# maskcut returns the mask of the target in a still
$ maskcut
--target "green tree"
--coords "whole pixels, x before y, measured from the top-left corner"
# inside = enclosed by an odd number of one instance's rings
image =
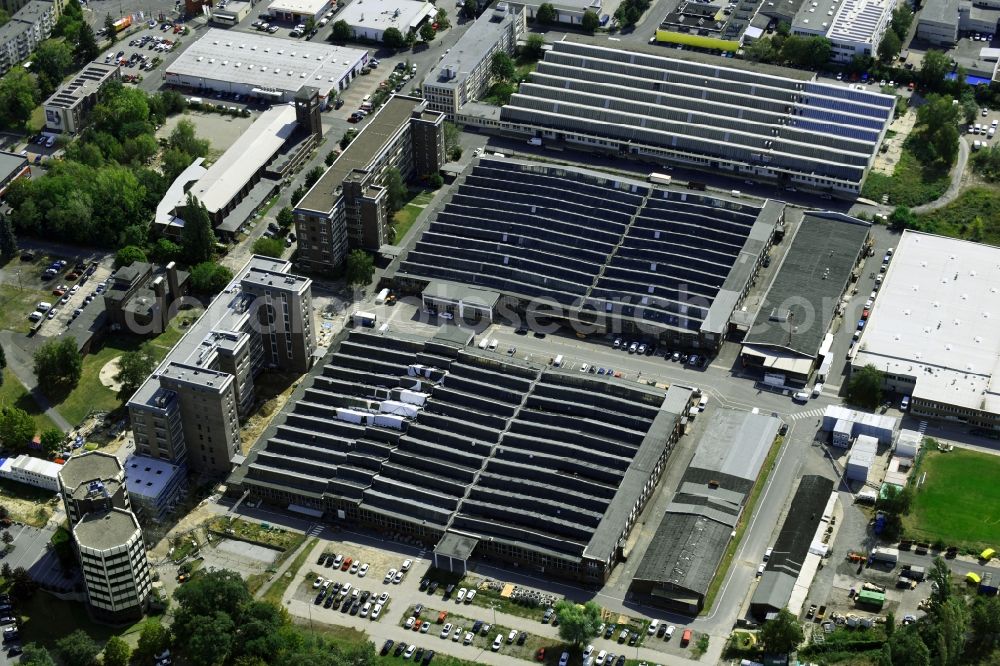
[[[394,49],[403,48],[406,44],[406,40],[400,30],[394,27],[384,29],[382,42],[387,48]]]
[[[344,42],[350,40],[353,36],[353,32],[345,20],[338,20],[333,24],[331,34],[331,40],[337,42]]]
[[[78,629],[55,642],[56,650],[61,660],[65,666],[92,666],[97,663],[97,657],[100,651],[98,644],[82,629]]]
[[[832,54],[832,44],[829,39],[819,36],[812,36],[808,37],[795,35],[790,35],[784,39],[781,49],[781,58],[790,64],[800,67],[814,69],[822,68],[829,60]]]
[[[581,21],[581,26],[586,32],[593,33],[599,27],[600,23],[599,16],[592,10],[589,9],[585,11]]]
[[[143,346],[136,350],[123,353],[118,359],[118,370],[113,379],[121,385],[117,395],[118,399],[124,402],[130,398],[156,367],[156,360],[147,347]]]
[[[143,624],[134,656],[139,663],[151,663],[155,656],[170,646],[170,632],[158,620],[149,618]]]
[[[40,439],[43,450],[49,455],[53,455],[61,450],[65,438],[65,434],[57,428],[52,427],[47,429],[41,433]]]
[[[969,623],[973,638],[970,642],[970,647],[979,655],[986,656],[993,652],[1000,644],[1000,598],[993,596],[988,597],[976,596],[971,605],[969,616]]]
[[[25,601],[33,597],[38,588],[37,584],[25,568],[19,566],[13,570],[9,579],[11,583],[9,591],[12,598],[16,601]]]
[[[353,129],[347,129],[339,141],[339,146],[341,150],[345,150],[350,144],[357,135],[357,131]]]
[[[317,166],[308,171],[305,176],[305,187],[308,189],[313,187],[325,173],[325,169],[323,167]]]
[[[34,643],[29,643],[23,646],[23,652],[20,658],[19,663],[23,666],[56,666],[55,661],[50,654],[45,648]]]
[[[765,650],[772,653],[787,654],[791,652],[802,642],[804,637],[802,628],[797,619],[786,607],[778,612],[777,617],[764,623],[759,633],[759,638]]]
[[[192,265],[208,261],[213,257],[216,239],[208,212],[202,203],[189,193],[183,215],[185,223],[181,231],[181,242],[187,262]]]
[[[143,250],[138,247],[130,245],[122,248],[116,252],[114,262],[114,267],[117,268],[130,265],[135,262],[147,262],[148,260]]]
[[[24,410],[14,406],[5,406],[0,411],[0,441],[4,446],[14,450],[24,450],[31,441],[35,433],[36,428],[33,419]]]
[[[5,9],[0,9],[0,26],[4,25],[10,21],[10,15]]]
[[[975,242],[983,242],[986,234],[985,224],[981,216],[976,215],[969,224],[967,232],[965,235],[971,240]]]
[[[902,206],[897,206],[888,218],[888,223],[891,228],[897,230],[910,229],[917,228],[918,224],[918,220],[915,214],[911,212],[909,208]]]
[[[869,364],[851,374],[848,384],[846,395],[847,402],[855,405],[872,409],[876,407],[881,403],[884,378],[884,374],[873,365]]]
[[[913,12],[908,6],[904,4],[895,9],[892,14],[891,25],[891,29],[901,41],[905,41],[914,16]]]
[[[550,25],[556,22],[557,16],[554,6],[550,3],[546,2],[539,5],[539,6],[535,13],[535,19],[540,23],[544,25]]]
[[[63,40],[48,39],[41,42],[34,51],[33,60],[33,69],[40,82],[43,94],[48,95],[57,88],[74,63],[74,55],[72,47]]]
[[[78,29],[76,33],[76,44],[74,48],[74,55],[78,63],[85,63],[96,59],[100,52],[100,49],[95,37],[93,29],[88,23],[81,21]]]
[[[105,37],[112,43],[116,42],[117,32],[114,25],[115,21],[109,13],[105,15],[104,26]]]
[[[897,35],[894,31],[890,30],[885,33],[878,47],[878,56],[881,62],[889,64],[896,58],[900,51],[902,43]]]
[[[509,55],[502,51],[499,51],[491,57],[490,71],[493,77],[501,81],[511,81],[514,79],[516,72],[515,64]]]
[[[338,156],[338,152],[331,150],[326,155],[324,159],[324,164],[328,167],[333,165],[336,160]]]
[[[760,38],[748,44],[744,49],[744,57],[753,62],[761,62],[766,63],[773,62],[777,56],[772,39],[768,38]]]
[[[79,380],[82,372],[82,359],[77,349],[76,341],[70,336],[48,341],[34,353],[34,371],[37,378],[39,387],[45,395],[56,396],[75,387]]]
[[[938,161],[947,166],[952,165],[957,157],[959,136],[957,126],[959,118],[959,105],[952,104],[952,98],[942,95],[933,94],[926,97],[926,103],[919,107],[917,113],[917,126],[911,136],[915,138],[914,147],[918,149],[918,155],[926,162]]]
[[[463,10],[464,14],[468,19],[473,20],[477,18],[478,14],[478,0],[465,0],[463,6]]]
[[[285,206],[276,214],[276,223],[282,228],[287,228],[291,227],[294,221],[293,209],[289,206]]]
[[[910,625],[893,632],[887,639],[887,646],[889,653],[889,666],[931,666],[930,652],[917,631],[915,625]]]
[[[151,250],[153,258],[158,262],[165,264],[174,261],[180,260],[182,252],[181,246],[166,238],[159,238],[153,246]]]
[[[555,612],[559,622],[559,635],[561,639],[578,647],[594,637],[601,622],[601,608],[595,601],[589,601],[581,605],[568,600],[558,601],[555,607]]]
[[[437,189],[441,188],[444,184],[444,180],[440,173],[436,172],[428,175],[428,185],[433,189]]]
[[[541,59],[544,53],[544,46],[545,42],[543,36],[537,33],[533,33],[528,35],[524,45],[521,49],[521,55],[526,58],[537,61]]]
[[[959,597],[951,597],[936,605],[932,596],[932,603],[928,617],[929,621],[919,624],[923,640],[930,652],[932,663],[942,666],[955,666],[968,663],[963,658],[968,627],[968,613],[963,600]]]
[[[451,27],[447,12],[443,7],[439,7],[435,15],[435,22],[438,24],[437,31],[442,31]]]
[[[255,240],[252,246],[252,250],[253,254],[276,258],[280,258],[285,248],[285,243],[278,239],[262,237]]]
[[[17,242],[12,223],[7,215],[0,214],[0,256],[4,259],[9,259],[13,257],[17,254]]]
[[[436,30],[430,22],[426,22],[419,28],[419,33],[422,41],[426,43],[431,42],[435,38],[436,34]]]
[[[951,68],[951,61],[948,55],[944,52],[932,49],[926,52],[923,57],[919,74],[920,81],[930,90],[939,90],[943,88],[945,83],[945,77]]]
[[[388,191],[388,204],[390,209],[393,213],[401,209],[405,204],[408,194],[408,190],[398,169],[394,167],[390,167],[385,173],[383,184]]]
[[[179,121],[170,134],[168,140],[168,147],[180,150],[192,157],[203,157],[207,156],[210,146],[210,141],[203,139],[199,139],[196,135],[194,124],[190,120],[184,119]]]
[[[34,109],[41,96],[35,78],[28,74],[27,70],[18,67],[11,70],[0,79],[0,124],[8,128],[20,128],[29,120]]]
[[[167,148],[161,155],[161,169],[165,177],[172,182],[185,170],[191,165],[194,159],[191,155],[181,150],[173,148]]]
[[[935,557],[928,573],[928,579],[933,583],[930,598],[932,609],[943,605],[952,595],[952,573],[945,560],[940,557]]]
[[[132,651],[128,644],[120,636],[112,636],[105,645],[103,655],[102,666],[128,666],[131,658]]]
[[[206,261],[196,265],[191,269],[190,276],[192,290],[198,293],[213,295],[218,293],[224,289],[232,279],[232,272],[227,268],[211,261]]]
[[[364,287],[371,283],[374,276],[375,270],[374,262],[371,256],[363,250],[359,249],[355,249],[347,257],[344,277],[348,285],[355,287]]]
[[[306,33],[312,32],[316,27],[316,20],[312,17],[307,17],[304,23]]]

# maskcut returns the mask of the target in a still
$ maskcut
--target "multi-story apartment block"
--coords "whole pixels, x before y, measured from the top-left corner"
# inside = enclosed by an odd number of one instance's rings
[[[429,73],[423,82],[422,90],[429,109],[443,113],[452,120],[465,103],[476,100],[488,90],[493,80],[491,65],[493,56],[498,53],[514,54],[518,40],[525,30],[525,11],[520,7],[514,7],[504,2],[499,2],[492,11],[484,13],[464,34],[458,42]]]
[[[139,524],[132,512],[123,467],[115,456],[99,452],[92,452],[70,458],[59,472],[58,479],[75,547],[84,577],[89,605],[96,618],[116,624],[141,617],[152,585],[146,551]]]
[[[44,103],[46,127],[50,130],[57,132],[76,133],[84,126],[86,114],[97,104],[101,93],[111,80],[120,80],[121,76],[120,68],[116,63],[112,64],[94,62],[87,65],[68,82],[59,87]]]
[[[291,263],[255,255],[174,347],[160,365],[128,402],[138,455],[186,465],[190,470],[211,475],[228,472],[240,458],[239,419],[250,411],[254,396],[254,378],[268,370],[303,373],[311,367],[316,343],[312,324],[311,280],[290,274]]]
[[[58,10],[56,4],[42,0],[32,0],[15,11],[9,22],[0,27],[0,74],[4,74],[14,66],[28,58],[40,42],[48,38],[58,18]]]
[[[391,167],[398,169],[404,180],[437,172],[444,162],[444,114],[427,110],[425,100],[397,95],[386,103],[299,203],[294,212],[300,263],[310,272],[325,272],[333,270],[345,260],[349,247],[376,250],[389,240],[390,220],[387,193],[382,185],[386,171]]]

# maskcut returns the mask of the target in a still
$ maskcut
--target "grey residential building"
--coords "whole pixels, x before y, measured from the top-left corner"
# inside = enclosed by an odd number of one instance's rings
[[[102,91],[110,81],[121,79],[120,67],[116,64],[108,64],[93,62],[87,65],[68,82],[60,86],[44,103],[46,128],[54,132],[76,133],[84,126],[86,114],[97,104]]]
[[[87,593],[88,604],[94,616],[101,621],[120,623],[141,617],[152,586],[146,551],[139,524],[132,511],[123,468],[116,456],[99,452],[89,452],[69,459],[57,474],[76,553],[79,559]]]
[[[564,146],[652,163],[671,164],[789,187],[808,188],[846,197],[856,196],[881,143],[895,105],[894,97],[815,81],[803,72],[778,68],[755,68],[669,55],[664,50],[644,47],[623,50],[595,40],[557,41],[530,78],[495,117],[484,111],[485,117],[461,122],[480,125],[484,130],[510,136],[538,137],[554,147]]]
[[[128,403],[138,454],[187,466],[192,471],[211,475],[227,473],[240,458],[239,420],[253,405],[255,377],[268,370],[303,373],[312,366],[316,340],[312,323],[311,280],[291,274],[291,263],[254,255],[168,354],[162,363],[132,397]]]
[[[40,42],[48,38],[58,18],[58,12],[55,4],[44,0],[31,0],[12,15],[9,22],[0,27],[0,74],[4,74],[16,65],[28,58]]]
[[[514,54],[518,40],[526,29],[525,10],[500,1],[492,10],[486,12],[464,33],[462,37],[429,72],[422,85],[422,91],[430,110],[443,113],[452,120],[465,103],[476,100],[488,90],[493,80],[491,65],[493,56],[498,53]]]
[[[372,117],[365,127],[296,206],[294,213],[300,264],[310,272],[319,273],[332,271],[343,263],[350,248],[375,250],[390,240],[391,215],[388,205],[388,193],[382,184],[388,168],[397,168],[404,180],[437,172],[444,163],[444,114],[427,110],[427,102],[417,98],[395,95]]]

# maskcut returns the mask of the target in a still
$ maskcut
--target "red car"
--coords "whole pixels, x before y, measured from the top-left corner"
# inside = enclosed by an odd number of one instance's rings
[[[542,662],[545,660],[545,648],[543,647],[538,649],[536,653],[535,657],[537,661]]]
[[[870,314],[870,310],[867,308],[865,308],[862,313],[862,317],[863,319],[867,319],[868,318]]]
[[[56,296],[61,296],[65,294],[65,290],[61,288],[55,288],[57,289],[53,289],[52,294]]]

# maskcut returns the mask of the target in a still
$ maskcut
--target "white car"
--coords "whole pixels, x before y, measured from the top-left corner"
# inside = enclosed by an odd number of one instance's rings
[[[492,651],[499,651],[503,643],[503,635],[498,633],[492,645]]]
[[[444,639],[447,638],[451,631],[453,626],[451,623],[446,623],[440,633],[440,638]]]
[[[403,573],[401,572],[397,572],[394,576],[392,580],[393,585],[394,584],[399,584],[403,579]]]
[[[607,653],[605,650],[601,650],[598,654],[596,658],[596,665],[601,666],[605,663],[607,657]]]
[[[463,644],[467,645],[471,644],[474,638],[474,636],[471,632],[467,632],[464,637]]]
[[[473,600],[476,595],[476,591],[474,589],[470,589],[467,594],[465,598],[465,602],[466,604],[470,604]]]
[[[793,401],[804,403],[809,401],[810,394],[804,391],[800,391],[795,393],[792,397]]]
[[[463,587],[464,588],[460,588],[456,597],[456,603],[462,603],[464,600],[467,593],[467,589]]]
[[[379,595],[378,600],[377,600],[379,605],[385,605],[389,598],[389,597],[388,593],[384,592],[383,593]]]
[[[377,603],[372,607],[371,618],[373,620],[377,620],[379,617],[383,607],[382,603]]]
[[[367,563],[363,563],[365,564],[362,564],[358,571],[358,576],[361,577],[365,577],[369,569],[369,564]]]
[[[361,609],[360,614],[361,618],[367,617],[371,609],[372,603],[366,602]]]
[[[416,621],[416,617],[412,616],[408,617],[403,627],[407,630],[411,630],[414,625]]]
[[[416,646],[412,644],[410,645],[409,645],[404,654],[404,658],[408,660],[409,659],[410,659],[415,651],[416,647]]]
[[[464,629],[460,627],[456,626],[452,634],[452,641],[457,642],[461,639]]]
[[[558,666],[568,666],[568,662],[570,656],[568,652],[563,652],[560,657],[558,664]]]
[[[313,589],[317,589],[324,583],[324,579],[321,577],[317,576],[315,580],[313,585]]]
[[[412,565],[412,561],[410,559],[406,559],[402,564],[400,570],[403,572],[408,572]]]
[[[673,625],[669,625],[665,633],[665,640],[670,640],[670,639],[675,632],[677,628]]]
[[[588,645],[586,649],[584,651],[582,656],[585,661],[588,657],[590,657],[594,650],[595,649],[593,645]]]
[[[393,568],[388,571],[385,576],[383,582],[387,584],[391,582],[395,576],[397,572],[397,570]]]

